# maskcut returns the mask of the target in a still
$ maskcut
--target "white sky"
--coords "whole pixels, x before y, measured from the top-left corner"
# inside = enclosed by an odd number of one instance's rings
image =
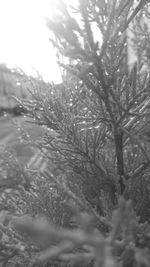
[[[61,78],[58,66],[57,66],[55,53],[49,41],[49,32],[47,28],[45,22],[44,17],[49,17],[52,12],[51,0],[0,0],[0,63],[6,63],[10,66],[20,66],[23,70],[29,74],[34,74],[34,68],[38,70],[45,80],[57,82],[61,82]]]

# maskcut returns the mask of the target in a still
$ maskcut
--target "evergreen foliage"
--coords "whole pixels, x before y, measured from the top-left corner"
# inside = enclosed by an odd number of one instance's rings
[[[22,102],[21,107],[25,109],[31,122],[43,127],[45,131],[44,137],[36,143],[30,140],[27,134],[22,132],[23,141],[39,149],[44,163],[37,169],[32,165],[24,167],[18,165],[14,156],[5,151],[1,155],[1,202],[1,249],[0,256],[4,266],[52,266],[56,265],[105,267],[116,266],[120,267],[149,266],[150,262],[150,175],[149,126],[149,110],[150,102],[149,93],[150,83],[148,71],[144,72],[137,56],[137,62],[129,70],[127,54],[127,30],[130,23],[148,7],[148,1],[138,1],[137,6],[133,9],[133,1],[113,0],[114,1],[79,0],[77,6],[73,7],[68,6],[61,0],[56,5],[56,15],[55,20],[48,20],[47,25],[54,32],[54,37],[51,41],[61,55],[62,53],[67,63],[58,62],[66,71],[62,85],[44,85],[39,88],[37,83],[31,91],[33,100]]]

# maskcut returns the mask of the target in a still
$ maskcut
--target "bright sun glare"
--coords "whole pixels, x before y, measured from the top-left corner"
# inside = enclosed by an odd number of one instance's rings
[[[61,82],[61,77],[60,72],[58,66],[56,62],[57,60],[53,49],[49,41],[49,32],[44,21],[44,17],[50,17],[52,10],[52,1],[50,0],[0,0],[0,63],[6,63],[10,66],[17,66],[21,67],[24,71],[31,75],[35,73],[35,69],[41,74],[46,81]]]

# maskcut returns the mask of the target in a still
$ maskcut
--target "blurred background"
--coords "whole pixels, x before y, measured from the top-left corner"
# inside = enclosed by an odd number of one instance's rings
[[[33,151],[20,143],[19,139],[20,131],[20,127],[24,126],[27,131],[29,131],[32,137],[36,139],[41,136],[41,128],[24,122],[27,120],[22,116],[20,116],[21,112],[14,98],[29,98],[31,96],[28,90],[30,83],[36,83],[38,87],[45,85],[49,82],[60,83],[61,81],[61,76],[59,68],[57,64],[57,58],[53,48],[49,40],[50,34],[46,26],[45,18],[52,16],[52,1],[44,0],[0,0],[0,146],[10,146],[14,149],[21,160],[24,164],[33,155]]]

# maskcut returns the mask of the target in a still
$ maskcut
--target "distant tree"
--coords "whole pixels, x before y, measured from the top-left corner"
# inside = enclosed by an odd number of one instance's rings
[[[134,50],[136,54],[139,67],[143,66],[144,70],[145,70],[149,71],[150,67],[150,53],[149,49],[150,37],[150,10],[149,6],[145,6],[139,13],[136,17],[132,24],[131,30],[133,34],[132,43]]]

